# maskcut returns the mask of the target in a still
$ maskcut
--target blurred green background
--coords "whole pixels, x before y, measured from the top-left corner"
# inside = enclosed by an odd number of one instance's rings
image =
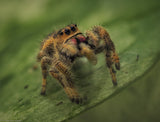
[[[32,73],[31,67],[37,63],[35,57],[39,49],[40,43],[45,36],[54,30],[65,26],[71,23],[77,23],[82,32],[95,25],[106,25],[111,35],[115,40],[115,44],[119,53],[125,52],[130,45],[135,41],[137,35],[134,35],[135,31],[129,31],[131,26],[138,28],[139,26],[140,28],[139,36],[143,32],[146,33],[144,38],[153,33],[154,37],[153,39],[160,40],[159,35],[160,29],[158,29],[160,16],[160,2],[157,0],[120,0],[122,1],[114,0],[111,1],[107,0],[57,0],[0,0],[0,76],[0,102],[5,103],[0,107],[1,117],[7,111],[6,107],[10,102],[6,101],[13,95],[7,92],[5,96],[3,91],[7,90],[21,86],[21,84],[12,84],[8,85],[10,81],[15,77],[13,76],[21,72],[26,77],[24,72]],[[159,55],[156,54],[153,66],[148,70],[134,83],[133,83],[123,91],[100,105],[68,121],[71,122],[86,122],[90,121],[95,122],[103,122],[107,121],[112,122],[122,122],[126,121],[137,122],[142,121],[140,122],[160,121],[159,115],[160,111],[159,102],[160,104],[160,90],[159,86],[160,76],[160,61]],[[150,25],[145,24],[141,26],[133,22],[141,20],[145,20],[146,17],[149,21]],[[31,77],[38,76],[39,72],[31,74]],[[19,77],[15,80],[23,80],[23,78]],[[123,44],[119,40],[125,40]],[[143,41],[145,46],[145,40],[138,40]],[[26,81],[30,81],[29,77]],[[143,30],[142,27],[146,27]],[[23,70],[27,68],[27,71]],[[37,83],[33,83],[34,86]],[[35,87],[31,86],[31,89]],[[35,88],[39,88],[39,85]],[[31,94],[33,91],[29,91]],[[39,80],[41,80],[40,76]],[[38,90],[36,94],[38,94]]]

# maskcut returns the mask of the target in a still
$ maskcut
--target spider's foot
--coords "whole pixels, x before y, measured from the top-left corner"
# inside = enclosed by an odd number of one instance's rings
[[[112,81],[113,85],[116,86],[118,85],[117,81],[113,80]]]
[[[82,104],[83,100],[80,96],[72,96],[74,97],[70,98],[71,101],[78,104]]]
[[[115,63],[115,66],[117,70],[120,70],[120,62],[116,62],[118,63]]]
[[[46,91],[43,90],[42,89],[40,94],[44,96],[45,94],[46,96]]]
[[[47,94],[44,92],[39,93],[44,96]]]
[[[110,67],[110,73],[112,78],[112,82],[114,86],[118,86],[117,85],[116,72],[113,67]]]
[[[82,102],[82,99],[75,88],[74,87],[70,87],[66,86],[68,87],[64,87],[64,89],[66,93],[72,102],[79,104],[83,103]]]

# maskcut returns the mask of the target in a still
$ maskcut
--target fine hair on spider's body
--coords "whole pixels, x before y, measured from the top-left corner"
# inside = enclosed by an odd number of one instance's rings
[[[75,88],[73,83],[72,78],[71,68],[76,58],[81,57],[86,57],[92,64],[96,64],[97,62],[96,54],[103,52],[105,53],[107,68],[108,66],[112,79],[113,85],[117,85],[117,82],[115,73],[116,73],[113,67],[114,64],[116,68],[116,69],[120,71],[120,67],[119,58],[115,51],[115,47],[108,33],[103,27],[99,26],[95,26],[90,30],[86,32],[86,36],[82,33],[79,30],[76,24],[71,24],[60,30],[49,35],[47,39],[45,39],[42,43],[40,51],[38,54],[37,58],[40,63],[41,61],[41,66],[43,79],[41,93],[43,96],[46,92],[46,81],[48,74],[48,73],[53,77],[58,80],[64,89],[66,93],[72,102],[76,102],[78,104],[82,102],[82,99]]]

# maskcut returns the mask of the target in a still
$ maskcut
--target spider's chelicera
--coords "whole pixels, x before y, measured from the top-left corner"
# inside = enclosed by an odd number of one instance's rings
[[[107,68],[108,66],[112,79],[113,85],[117,85],[117,82],[115,73],[116,73],[113,67],[114,64],[117,70],[120,70],[120,65],[119,58],[116,52],[115,51],[115,47],[108,33],[103,27],[99,26],[94,26],[91,30],[87,31],[85,35],[81,32],[79,30],[76,24],[71,24],[60,30],[49,35],[48,38],[43,41],[41,47],[40,51],[38,54],[37,58],[40,63],[41,61],[41,65],[43,80],[42,85],[41,94],[44,95],[46,91],[46,80],[48,73],[53,77],[58,80],[64,89],[66,93],[72,102],[74,102],[78,104],[82,102],[82,99],[75,88],[72,79],[71,74],[72,76],[71,70],[70,70],[76,58],[81,57],[86,57],[91,63],[96,64],[97,62],[96,54],[103,52],[105,53]]]

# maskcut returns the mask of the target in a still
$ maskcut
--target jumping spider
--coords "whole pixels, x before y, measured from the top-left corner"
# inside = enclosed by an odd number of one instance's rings
[[[117,85],[117,83],[115,73],[116,73],[112,65],[114,64],[117,70],[120,70],[120,65],[119,58],[115,51],[115,47],[108,33],[103,27],[99,26],[95,26],[91,29],[93,30],[88,30],[85,35],[81,32],[79,30],[76,24],[71,24],[60,30],[49,35],[48,38],[43,41],[41,47],[40,51],[37,56],[38,61],[41,62],[41,66],[43,78],[41,93],[43,95],[45,94],[46,90],[46,80],[48,73],[49,72],[51,76],[58,80],[64,89],[64,90],[72,102],[76,102],[78,104],[82,102],[82,99],[75,88],[73,83],[72,78],[71,68],[76,58],[81,57],[86,57],[91,63],[96,64],[97,62],[96,54],[97,54],[103,51],[105,53],[107,68],[108,66],[112,79],[113,85]]]

